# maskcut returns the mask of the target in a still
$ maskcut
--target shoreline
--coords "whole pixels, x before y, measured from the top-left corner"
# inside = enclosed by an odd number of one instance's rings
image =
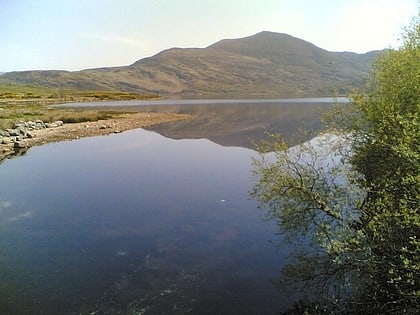
[[[59,127],[35,130],[31,131],[33,137],[24,139],[18,142],[20,147],[16,149],[13,142],[8,144],[0,144],[0,163],[4,160],[19,156],[23,154],[32,147],[54,142],[69,141],[76,140],[85,137],[101,136],[116,133],[120,133],[129,130],[147,127],[164,123],[191,118],[191,115],[182,114],[160,113],[149,113],[138,112],[134,113],[122,113],[108,119],[94,121],[90,121],[78,123],[66,123]]]

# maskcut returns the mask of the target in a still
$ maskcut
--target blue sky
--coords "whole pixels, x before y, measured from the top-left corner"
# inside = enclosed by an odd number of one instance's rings
[[[420,0],[76,0],[0,0],[0,71],[47,69],[77,70],[105,66],[128,65],[142,58],[153,55],[164,49],[175,47],[205,47],[221,39],[249,36],[264,30],[285,33],[307,40],[324,49],[335,51],[350,51],[362,53],[372,50],[398,46],[398,39],[404,26],[408,26],[412,19],[418,12],[420,5]]]

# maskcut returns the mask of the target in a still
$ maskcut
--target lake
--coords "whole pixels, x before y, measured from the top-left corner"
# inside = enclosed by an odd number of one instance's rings
[[[284,132],[291,140],[302,122],[319,130],[319,113],[329,107],[330,103],[292,103],[286,102],[180,104],[173,104],[122,106],[136,110],[180,112],[194,114],[193,120],[156,126],[149,130],[139,129],[109,136],[86,138],[75,141],[49,144],[31,149],[23,156],[3,162],[0,166],[0,271],[0,314],[273,314],[290,305],[288,297],[280,294],[271,281],[277,279],[288,252],[287,248],[278,249],[275,244],[282,237],[277,235],[275,222],[264,220],[264,213],[247,195],[253,184],[251,159],[258,154],[249,147],[262,136],[265,130]],[[120,107],[121,102],[105,106]]]
[[[264,138],[267,131],[279,133],[292,144],[306,139],[296,138],[297,131],[301,128],[317,131],[322,127],[320,120],[320,115],[329,109],[334,102],[345,104],[349,102],[348,98],[341,97],[339,98],[311,98],[289,99],[262,99],[254,100],[250,99],[182,100],[163,100],[143,101],[135,100],[129,101],[109,102],[72,103],[60,105],[61,106],[77,108],[91,108],[122,111],[167,112],[193,115],[193,119],[180,121],[151,127],[149,129],[171,138],[179,139],[192,138],[206,138],[225,146],[240,146],[254,149],[257,142]]]

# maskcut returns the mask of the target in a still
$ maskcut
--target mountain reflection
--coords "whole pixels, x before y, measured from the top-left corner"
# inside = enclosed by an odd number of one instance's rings
[[[192,119],[171,122],[144,128],[157,132],[166,137],[176,139],[194,139],[205,138],[224,146],[235,146],[255,149],[257,143],[264,138],[266,132],[281,134],[286,141],[293,145],[309,139],[298,133],[300,128],[316,132],[323,128],[320,120],[322,113],[326,112],[333,104],[333,99],[297,99],[283,100],[167,100],[139,102],[129,102],[77,103],[63,104],[62,106],[74,108],[91,108],[130,112],[176,113],[192,115]],[[26,153],[25,149],[10,154],[8,158],[15,157]],[[0,164],[6,156],[0,159]]]
[[[140,111],[181,113],[194,115],[191,120],[184,120],[153,126],[146,129],[155,131],[169,138],[180,139],[191,138],[189,139],[206,138],[224,146],[239,146],[254,149],[256,143],[265,137],[265,132],[279,133],[289,142],[293,144],[297,141],[296,137],[302,127],[309,130],[319,131],[322,127],[320,120],[321,115],[331,107],[331,103],[269,103],[247,104],[236,104],[179,105],[161,106],[142,106]]]

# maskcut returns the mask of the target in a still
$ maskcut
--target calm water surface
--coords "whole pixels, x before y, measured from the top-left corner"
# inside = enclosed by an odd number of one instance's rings
[[[285,252],[279,252],[269,241],[276,241],[276,229],[271,222],[266,222],[253,201],[248,200],[248,192],[252,184],[250,172],[250,158],[256,154],[249,149],[220,146],[208,140],[172,140],[150,131],[137,130],[120,134],[45,145],[31,149],[25,156],[5,161],[0,168],[0,279],[1,314],[249,314],[270,314],[287,304],[268,281],[278,276]]]
[[[154,131],[138,130],[102,137],[86,138],[71,142],[54,143],[30,149],[25,155],[2,163],[0,169],[0,314],[274,314],[292,302],[282,296],[269,281],[278,279],[288,249],[278,250],[273,243],[279,240],[275,224],[264,220],[264,214],[247,195],[254,181],[251,175],[251,158],[257,154],[251,149],[267,130],[281,133],[290,140],[302,124],[318,131],[320,113],[332,105],[324,101],[299,103],[263,101],[255,103],[233,100],[201,104],[195,100],[182,104],[173,100],[171,104],[108,103],[108,108],[138,111],[188,113],[193,115],[193,119],[152,127]]]
[[[73,103],[61,105],[62,106],[78,108],[94,108],[121,111],[164,112],[187,114],[191,114],[193,119],[178,121],[148,128],[171,138],[180,139],[191,138],[189,139],[205,138],[226,146],[239,146],[254,149],[256,142],[264,138],[267,131],[281,134],[288,142],[295,143],[303,139],[297,139],[296,135],[299,128],[317,131],[322,128],[320,121],[321,114],[330,109],[333,103],[337,101],[341,104],[349,103],[347,98],[307,98],[303,99],[262,99],[258,100],[246,99],[186,100],[118,101],[107,102]]]
[[[167,99],[145,100],[112,101],[96,102],[92,102],[70,103],[61,105],[59,106],[86,107],[100,107],[115,106],[115,105],[128,107],[129,106],[145,106],[168,105],[203,105],[226,104],[250,104],[254,105],[272,103],[270,104],[299,103],[313,104],[316,103],[347,103],[351,100],[346,97],[319,97],[315,98],[293,98],[271,99],[191,99],[187,100],[183,99]]]

